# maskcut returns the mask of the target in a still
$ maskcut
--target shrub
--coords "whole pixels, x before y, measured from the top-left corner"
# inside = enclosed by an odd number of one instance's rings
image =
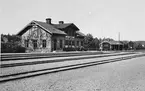
[[[1,35],[1,53],[24,53],[26,49],[20,45],[20,39],[21,41],[20,37],[13,35]],[[5,40],[6,40],[6,41],[5,42]]]
[[[6,43],[1,43],[1,53],[24,53],[26,49],[23,47],[15,43],[8,42]]]

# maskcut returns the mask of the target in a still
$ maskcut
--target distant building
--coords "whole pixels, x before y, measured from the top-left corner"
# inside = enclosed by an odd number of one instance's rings
[[[117,50],[135,50],[135,43],[131,41],[104,41],[100,43],[100,49],[103,50],[107,51],[110,50],[114,51]]]
[[[117,50],[123,50],[123,44],[121,42],[117,41],[104,41],[100,43],[100,49],[105,51],[112,50],[116,51]]]
[[[28,53],[29,52],[46,52],[57,51],[61,51],[69,49],[72,49],[77,50],[78,48],[82,48],[84,45],[84,39],[85,35],[79,31],[79,29],[75,24],[71,23],[64,23],[63,21],[59,21],[59,24],[52,24],[51,19],[52,18],[48,18],[47,17],[46,22],[34,21],[34,20],[24,27],[17,35],[21,36],[22,40],[22,46],[26,47]]]

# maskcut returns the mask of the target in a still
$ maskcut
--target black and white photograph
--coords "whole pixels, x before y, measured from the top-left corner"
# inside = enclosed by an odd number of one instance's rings
[[[145,91],[145,0],[0,0],[0,31],[1,42],[0,58],[1,56],[0,65],[0,91]]]

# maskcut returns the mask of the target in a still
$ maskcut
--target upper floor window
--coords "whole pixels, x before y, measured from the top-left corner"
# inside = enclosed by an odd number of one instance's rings
[[[45,48],[46,48],[46,40],[42,40],[42,47]]]

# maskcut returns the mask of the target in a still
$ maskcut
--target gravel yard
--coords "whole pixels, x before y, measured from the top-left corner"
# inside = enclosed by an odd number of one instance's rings
[[[72,70],[55,73],[29,78],[13,81],[2,83],[0,83],[0,91],[145,91],[145,57],[139,57],[141,58],[136,58],[122,61],[118,62],[111,63],[99,65],[88,67]]]

